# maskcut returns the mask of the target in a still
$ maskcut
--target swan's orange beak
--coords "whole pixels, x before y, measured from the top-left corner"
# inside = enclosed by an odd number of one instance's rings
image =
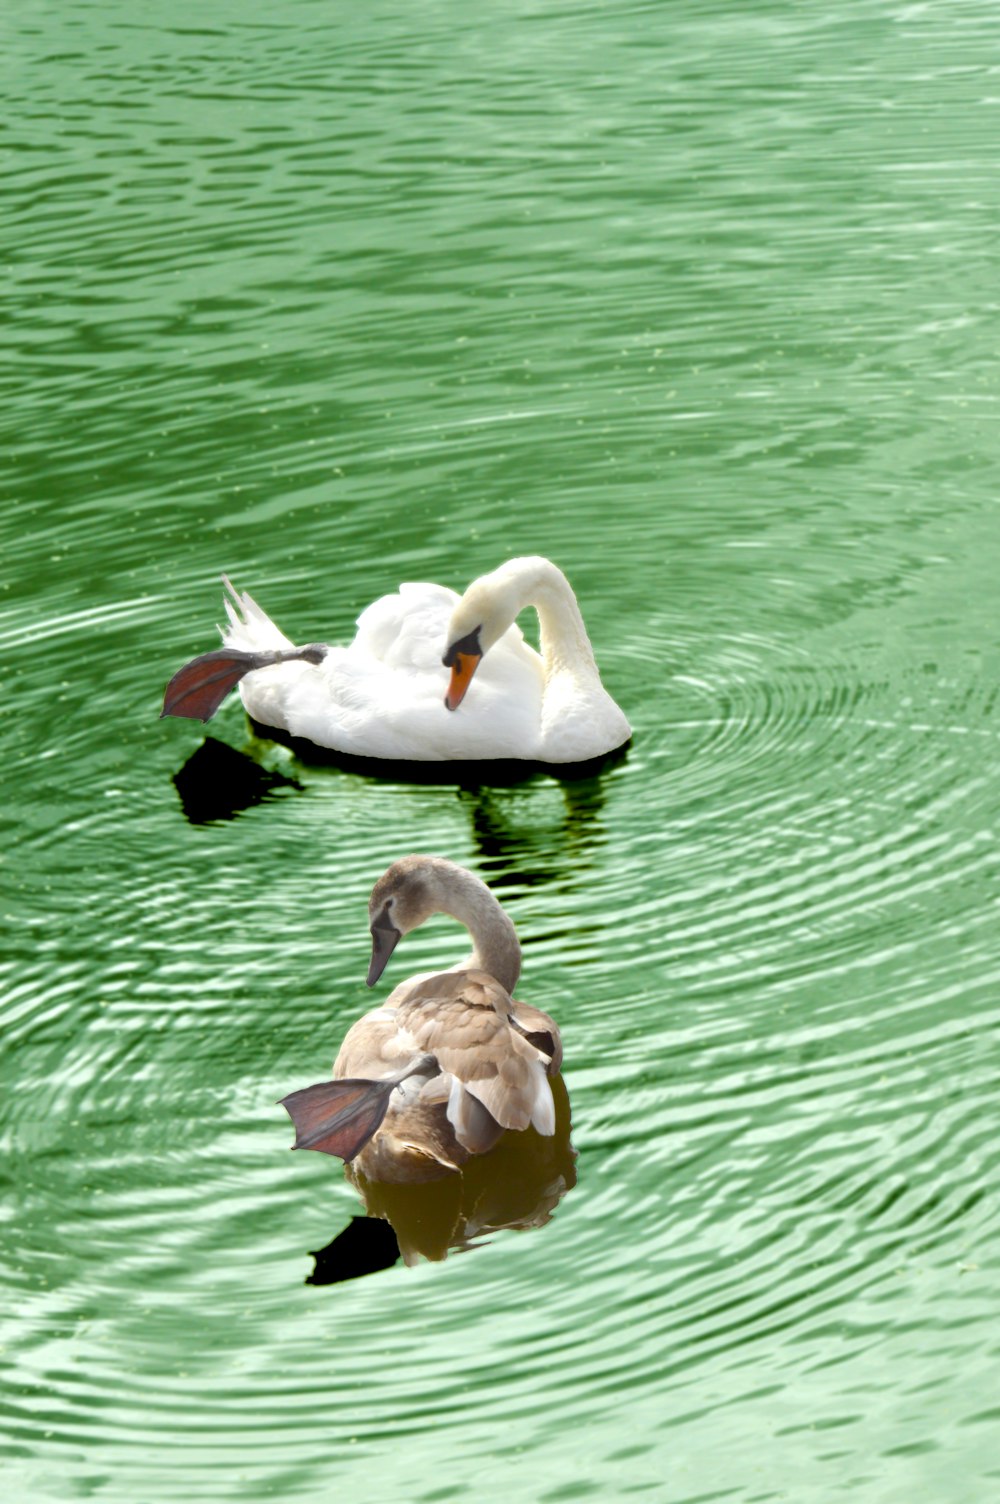
[[[463,700],[482,657],[482,653],[455,652],[451,665],[451,679],[444,703],[450,711],[456,710]]]

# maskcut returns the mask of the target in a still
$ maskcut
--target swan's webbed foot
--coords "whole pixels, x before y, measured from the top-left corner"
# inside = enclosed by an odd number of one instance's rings
[[[322,1082],[291,1093],[279,1102],[289,1114],[296,1132],[295,1149],[310,1149],[338,1156],[346,1162],[354,1158],[372,1137],[383,1121],[391,1094],[400,1081],[396,1078],[385,1081],[358,1079],[344,1079]]]
[[[256,666],[255,660],[262,656],[237,649],[217,649],[195,658],[182,667],[171,679],[166,687],[161,717],[168,716],[186,717],[206,722],[211,719],[230,691],[250,671]]]
[[[166,687],[161,717],[172,716],[199,719],[206,722],[212,718],[228,694],[249,672],[284,662],[299,660],[314,664],[320,663],[327,652],[323,644],[314,644],[301,649],[253,652],[230,648],[217,649],[196,657],[181,668],[171,679]]]

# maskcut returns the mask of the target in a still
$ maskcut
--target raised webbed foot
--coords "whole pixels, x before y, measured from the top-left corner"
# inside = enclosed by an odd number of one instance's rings
[[[295,1149],[310,1149],[338,1156],[346,1162],[354,1158],[372,1137],[383,1121],[391,1094],[398,1084],[398,1079],[383,1081],[359,1079],[341,1079],[319,1083],[291,1093],[279,1102],[288,1111],[296,1131]]]
[[[323,644],[314,644],[300,649],[253,652],[229,648],[216,649],[191,660],[173,676],[166,687],[161,715],[199,719],[206,722],[212,718],[228,694],[248,672],[290,661],[304,661],[315,665],[321,662],[327,650]]]

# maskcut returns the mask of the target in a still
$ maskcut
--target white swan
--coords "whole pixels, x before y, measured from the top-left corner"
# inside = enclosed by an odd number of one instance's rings
[[[296,1148],[320,1150],[353,1161],[368,1179],[399,1182],[433,1178],[459,1168],[470,1156],[491,1150],[505,1131],[532,1128],[545,1137],[555,1133],[556,1117],[549,1075],[558,1071],[563,1055],[558,1027],[545,1012],[511,999],[520,972],[521,952],[513,924],[490,890],[475,875],[445,859],[416,855],[396,861],[375,884],[368,906],[373,947],[367,985],[375,985],[399,939],[434,913],[446,912],[465,925],[473,938],[473,955],[447,972],[412,976],[349,1029],[334,1064],[333,1079],[293,1092],[282,1100],[296,1128]]]
[[[236,683],[252,720],[343,754],[370,758],[423,761],[521,759],[556,764],[583,762],[606,754],[625,744],[632,733],[623,713],[604,689],[576,599],[563,573],[546,558],[515,558],[472,583],[462,597],[437,584],[406,584],[369,606],[358,619],[356,636],[348,648],[315,644],[297,649],[248,594],[229,589],[224,647],[187,663],[167,685],[163,714],[209,719]],[[540,655],[525,642],[514,620],[527,605],[536,608],[540,625]],[[442,664],[452,670],[446,693]]]

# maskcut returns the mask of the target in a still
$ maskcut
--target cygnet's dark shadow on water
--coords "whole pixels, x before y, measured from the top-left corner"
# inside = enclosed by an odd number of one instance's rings
[[[297,779],[262,766],[251,757],[212,737],[207,737],[172,778],[184,812],[190,823],[200,824],[233,818],[240,813],[271,798],[282,790],[301,790],[302,786]]]
[[[326,1247],[310,1252],[315,1264],[313,1272],[306,1277],[305,1284],[324,1285],[342,1282],[392,1267],[399,1260],[400,1251],[395,1232],[388,1222],[376,1217],[356,1216]]]
[[[489,1153],[471,1158],[460,1171],[437,1165],[430,1179],[427,1170],[419,1171],[421,1178],[390,1182],[369,1179],[352,1164],[346,1167],[347,1177],[361,1195],[368,1216],[356,1218],[324,1248],[313,1253],[315,1268],[306,1283],[332,1284],[390,1267],[401,1257],[408,1266],[421,1260],[442,1261],[451,1252],[478,1248],[495,1233],[507,1229],[528,1230],[546,1225],[563,1196],[576,1185],[576,1153],[570,1141],[571,1113],[568,1093],[562,1075],[551,1079],[556,1118],[554,1134],[544,1137],[530,1127],[522,1132],[507,1132]],[[400,1175],[408,1173],[401,1163]]]

